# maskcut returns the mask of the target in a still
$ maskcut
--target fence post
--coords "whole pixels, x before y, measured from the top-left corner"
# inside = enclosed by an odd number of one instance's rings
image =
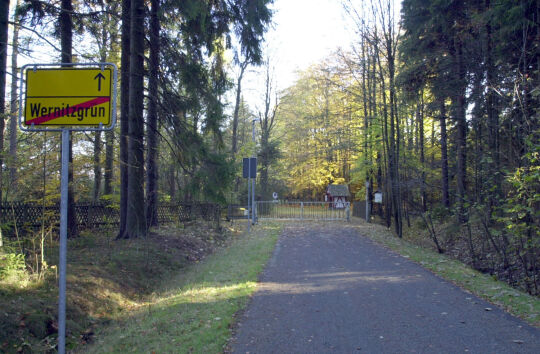
[[[303,220],[304,216],[304,204],[305,203],[301,202],[301,220]]]
[[[350,222],[350,202],[348,202],[346,208],[346,218],[347,222]]]

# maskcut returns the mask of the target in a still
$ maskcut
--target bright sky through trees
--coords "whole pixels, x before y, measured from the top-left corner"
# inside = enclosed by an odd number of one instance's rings
[[[276,0],[273,6],[275,12],[273,18],[273,26],[266,35],[266,45],[278,90],[282,90],[294,83],[296,76],[296,72],[300,71],[321,60],[339,47],[348,48],[354,37],[354,30],[343,9],[341,1],[337,0]],[[254,108],[259,105],[261,100],[260,95],[263,91],[264,81],[264,68],[252,70],[246,75],[244,95],[248,103]]]
[[[310,65],[320,60],[339,47],[347,48],[354,39],[354,31],[342,8],[341,1],[333,0],[277,0],[275,4],[274,27],[267,35],[270,52],[276,59],[276,77],[279,86],[283,88],[292,84],[295,71],[305,69]]]
[[[275,12],[273,18],[273,26],[266,35],[267,51],[270,56],[271,65],[274,69],[276,83],[279,90],[285,89],[294,83],[298,71],[305,70],[311,65],[320,61],[339,48],[348,49],[355,40],[355,26],[350,15],[344,9],[341,0],[275,0],[273,8]],[[250,106],[257,107],[264,84],[264,68],[253,70],[246,76],[244,86],[244,95]],[[398,16],[401,0],[394,0],[395,12]]]

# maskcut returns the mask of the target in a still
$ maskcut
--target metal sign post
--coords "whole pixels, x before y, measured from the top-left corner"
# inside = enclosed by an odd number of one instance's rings
[[[251,159],[249,158],[243,158],[243,178],[247,178],[247,209],[248,231],[249,234],[250,230],[250,217],[251,213],[250,204],[250,181],[249,176],[250,178],[251,164]]]
[[[112,130],[116,124],[117,68],[114,63],[62,63],[60,64],[31,64],[21,67],[19,125],[21,131],[54,131],[61,132],[62,139],[61,162],[60,233],[59,258],[59,278],[58,325],[58,353],[65,354],[66,316],[66,293],[68,193],[69,149],[71,131],[101,131]]]
[[[58,325],[58,352],[63,354],[65,351],[65,334],[66,328],[65,324],[66,314],[66,278],[67,256],[67,230],[68,194],[69,190],[68,187],[69,153],[70,129],[62,129],[62,143],[61,160],[62,164],[61,169],[61,186],[60,215],[60,238],[59,261],[59,292]]]
[[[243,178],[247,178],[247,183],[248,193],[247,197],[248,205],[248,233],[250,230],[250,224],[254,224],[256,215],[255,190],[255,182],[257,166],[257,157],[251,157],[249,158],[243,158]]]
[[[254,225],[256,222],[256,218],[257,212],[256,207],[255,192],[256,180],[257,162],[257,158],[255,157],[251,157],[250,160],[250,178],[252,178],[252,185],[251,192],[252,201],[251,205],[252,209],[252,216],[251,223]]]
[[[248,164],[247,162],[248,167],[247,184],[247,190],[248,214],[247,218],[248,222],[248,233],[250,232],[251,228],[251,222],[252,208],[250,194],[251,190],[250,181],[251,161],[250,157],[249,159],[248,157]]]
[[[256,222],[256,216],[257,212],[255,196],[256,177],[257,161],[256,157],[255,156],[255,150],[254,152],[254,156],[250,158],[251,162],[250,175],[251,178],[253,178],[252,183],[252,222],[253,226]],[[255,145],[256,140],[255,139],[255,122],[259,121],[260,123],[260,118],[254,118],[252,121],[252,140]],[[253,168],[253,171],[251,171],[251,168]],[[255,163],[252,162],[254,161]]]

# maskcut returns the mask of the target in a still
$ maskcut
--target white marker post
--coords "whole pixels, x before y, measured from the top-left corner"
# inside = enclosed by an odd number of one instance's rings
[[[19,125],[21,131],[60,131],[62,137],[61,168],[60,229],[59,262],[59,277],[58,324],[58,353],[65,354],[66,318],[66,289],[68,202],[69,184],[68,178],[69,164],[69,148],[71,131],[101,131],[112,130],[116,124],[117,68],[114,63],[98,63],[94,64],[68,63],[66,64],[31,64],[21,67]]]

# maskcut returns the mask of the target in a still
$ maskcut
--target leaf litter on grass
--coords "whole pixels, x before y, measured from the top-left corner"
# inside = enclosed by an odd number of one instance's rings
[[[154,350],[161,352],[221,352],[229,339],[236,312],[247,304],[248,298],[256,288],[257,277],[273,250],[281,226],[277,223],[255,226],[254,232],[237,237],[231,244],[205,259],[201,262],[188,267],[179,275],[171,278],[167,287],[162,292],[157,292],[147,304],[146,308],[131,312],[122,319],[97,334],[98,342],[84,350],[92,352],[121,352],[129,348],[137,348],[136,352],[150,352]],[[120,338],[121,333],[125,338]]]
[[[171,227],[163,227],[153,230],[147,238],[114,241],[114,231],[86,231],[77,238],[68,240],[69,253],[67,275],[68,286],[67,301],[67,349],[71,350],[92,341],[94,334],[99,327],[126,317],[132,312],[145,307],[153,292],[169,279],[172,274],[177,274],[189,264],[199,261],[215,250],[236,237],[236,232],[224,228],[216,229],[203,221],[183,228]],[[57,244],[49,245],[46,253],[49,272],[40,280],[17,284],[13,287],[0,282],[0,303],[4,304],[0,326],[0,352],[24,347],[34,352],[46,352],[56,345],[57,327],[57,283],[55,274],[57,259]]]

